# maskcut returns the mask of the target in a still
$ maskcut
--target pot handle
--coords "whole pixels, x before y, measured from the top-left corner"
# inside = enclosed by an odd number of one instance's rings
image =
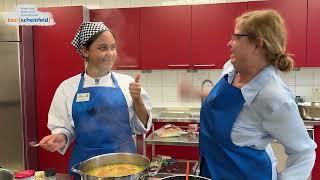
[[[78,169],[75,167],[79,167],[80,163],[76,163],[78,164],[73,165],[71,169],[72,172],[80,175],[83,173]]]

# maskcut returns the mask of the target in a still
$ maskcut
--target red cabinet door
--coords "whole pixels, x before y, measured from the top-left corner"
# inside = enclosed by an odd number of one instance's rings
[[[62,81],[79,73],[84,70],[83,61],[71,44],[73,38],[84,18],[83,13],[83,7],[60,7],[58,8],[39,8],[40,11],[47,12],[51,12],[56,24],[53,26],[42,26],[44,27],[37,26],[33,27],[34,37],[34,47],[35,69],[36,102],[38,139],[39,141],[45,136],[51,134],[47,127],[48,113],[51,102],[56,89]],[[56,152],[52,153],[39,148],[38,151],[39,169],[44,170],[48,168],[55,168],[59,172],[67,172],[68,162],[71,147],[68,152],[63,156]]]
[[[149,7],[140,9],[140,15],[141,59],[141,69],[167,69],[173,68],[186,69],[190,67],[191,43],[191,6],[172,6],[168,7]]]
[[[280,0],[282,1],[276,0],[268,0],[270,1],[252,2],[248,2],[248,6],[249,10],[264,9],[271,8],[276,10],[282,15],[285,20],[287,28],[288,34],[288,39],[287,43],[288,43],[287,51],[292,54],[294,54],[293,58],[295,62],[295,67],[302,67],[306,66],[306,39],[307,29],[306,31],[307,25],[307,0]]]
[[[131,8],[129,9],[106,9],[90,10],[90,21],[99,21],[103,22],[109,28],[110,28],[114,35],[116,40],[116,46],[118,55],[113,69],[140,69],[140,48],[139,43],[140,39],[139,34],[139,8]]]
[[[229,42],[234,30],[234,21],[236,17],[247,10],[247,3],[228,3],[224,4],[200,5],[192,5],[192,61],[193,67],[197,69],[202,68],[222,68],[224,64],[229,58],[230,51],[226,44]]]
[[[320,1],[318,0],[308,0],[308,17],[307,36],[307,66],[312,67],[320,67],[320,62],[317,51],[319,50],[320,44],[320,28],[319,19],[318,19],[320,14],[319,11],[320,5]]]

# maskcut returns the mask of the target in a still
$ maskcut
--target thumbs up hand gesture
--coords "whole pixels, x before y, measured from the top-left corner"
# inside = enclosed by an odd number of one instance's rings
[[[130,94],[134,102],[136,102],[140,100],[142,99],[140,99],[141,91],[141,86],[139,82],[141,75],[142,74],[137,74],[135,78],[135,81],[130,83],[129,88]]]

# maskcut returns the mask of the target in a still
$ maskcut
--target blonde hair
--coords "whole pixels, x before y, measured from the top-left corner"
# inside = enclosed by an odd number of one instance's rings
[[[235,22],[237,26],[240,25],[241,31],[248,34],[249,39],[252,40],[261,39],[263,42],[263,49],[265,50],[265,54],[268,61],[278,69],[285,72],[291,71],[293,68],[293,60],[290,56],[292,55],[286,52],[287,34],[285,24],[283,19],[277,11],[273,10],[259,10],[255,11],[247,12],[238,17]]]

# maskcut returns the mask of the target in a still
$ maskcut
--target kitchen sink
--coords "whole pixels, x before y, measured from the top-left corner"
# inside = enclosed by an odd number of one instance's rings
[[[302,119],[307,120],[311,120],[320,121],[320,102],[305,102],[301,103],[298,103],[298,106],[300,114],[302,118]]]

